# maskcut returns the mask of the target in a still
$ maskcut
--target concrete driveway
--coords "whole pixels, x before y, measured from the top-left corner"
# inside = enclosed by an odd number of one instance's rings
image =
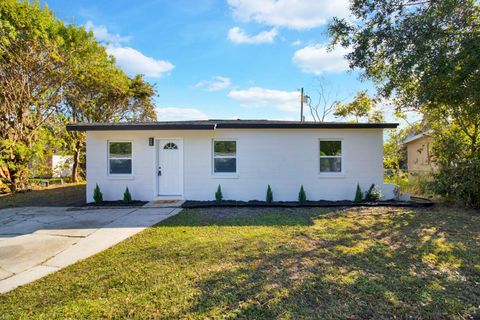
[[[30,207],[26,208],[12,208],[0,210],[0,293],[7,292],[19,286],[35,280],[106,249],[154,224],[178,213],[181,209],[173,207],[163,208],[142,207],[138,208],[112,208],[106,209],[43,207]]]

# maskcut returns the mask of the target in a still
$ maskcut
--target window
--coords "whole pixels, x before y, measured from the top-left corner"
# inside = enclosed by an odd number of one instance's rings
[[[132,142],[109,142],[109,152],[108,156],[109,160],[109,174],[132,174]]]
[[[214,152],[213,157],[214,161],[213,166],[214,172],[215,174],[220,173],[220,174],[225,173],[237,173],[236,165],[237,167],[236,150],[236,141],[220,141],[216,140],[218,141],[213,141],[213,145]]]
[[[338,141],[334,141],[320,140],[320,173],[342,173],[342,142],[337,140]]]
[[[176,144],[171,142],[166,144],[165,145],[163,149],[168,150],[177,150],[178,148]]]

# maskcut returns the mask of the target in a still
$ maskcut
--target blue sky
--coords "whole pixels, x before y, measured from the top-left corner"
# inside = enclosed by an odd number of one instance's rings
[[[300,87],[304,87],[309,95],[315,100],[319,76],[330,95],[330,100],[339,99],[349,102],[357,91],[364,90],[374,91],[371,83],[359,81],[359,72],[347,72],[347,65],[343,57],[346,51],[339,47],[328,53],[324,47],[328,42],[325,25],[334,16],[348,17],[348,0],[185,0],[165,1],[159,0],[80,0],[74,1],[50,0],[44,1],[64,22],[87,26],[107,48],[108,52],[116,57],[118,65],[131,75],[138,73],[145,74],[147,80],[155,85],[158,95],[155,99],[159,120],[172,120],[217,118],[274,119],[297,120],[299,116]]]

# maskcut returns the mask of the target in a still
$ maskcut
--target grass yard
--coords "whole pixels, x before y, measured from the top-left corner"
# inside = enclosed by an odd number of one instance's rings
[[[85,184],[66,184],[62,185],[55,185],[45,188],[40,188],[29,191],[12,194],[0,195],[0,208],[34,206],[67,206],[83,204],[86,202],[85,195]]]
[[[424,209],[383,208],[329,209],[215,209],[187,210],[98,255],[0,297],[0,316],[7,319],[104,318],[233,319],[302,319],[478,319],[480,310],[480,213],[445,207]]]

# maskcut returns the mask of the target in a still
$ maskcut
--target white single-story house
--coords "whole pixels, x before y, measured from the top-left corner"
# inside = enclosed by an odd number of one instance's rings
[[[265,200],[267,185],[272,187],[274,201],[297,201],[300,185],[304,186],[308,200],[353,200],[358,182],[364,191],[373,183],[382,189],[385,198],[393,198],[393,186],[383,184],[383,129],[398,127],[395,123],[332,123],[256,120],[200,120],[194,121],[150,122],[146,123],[106,123],[68,124],[67,130],[86,131],[87,201],[93,201],[93,191],[97,183],[103,194],[104,200],[121,200],[127,186],[135,200],[185,199],[190,200],[213,200],[217,186],[221,185],[224,199],[237,200]]]

